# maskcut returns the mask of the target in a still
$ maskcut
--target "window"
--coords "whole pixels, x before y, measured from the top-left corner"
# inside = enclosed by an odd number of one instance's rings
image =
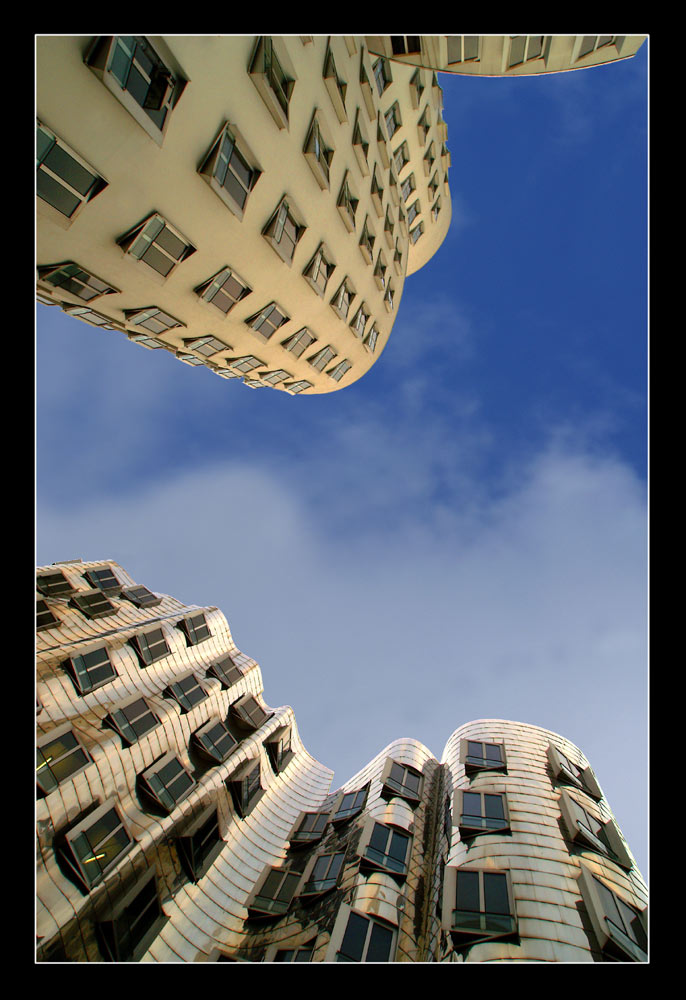
[[[39,279],[78,297],[85,301],[90,301],[103,295],[114,293],[120,291],[86,271],[74,262],[67,262],[62,264],[39,267],[38,271]]]
[[[170,654],[170,650],[166,640],[162,629],[158,627],[148,631],[138,633],[131,638],[130,642],[138,656],[142,667],[146,667]]]
[[[600,49],[614,44],[618,51],[621,51],[622,44],[625,36],[583,36],[581,42],[577,58],[582,58]]]
[[[269,868],[264,876],[262,876],[253,892],[246,903],[250,915],[261,916],[280,916],[287,912],[301,879],[301,874],[285,869]]]
[[[350,190],[346,175],[342,185],[337,204],[341,217],[348,231],[352,232],[355,228],[355,217],[358,204],[358,199],[354,198]]]
[[[192,741],[200,753],[215,764],[223,763],[232,753],[238,743],[224,722],[220,720],[212,720],[193,733]]]
[[[369,143],[365,135],[360,119],[360,113],[358,108],[356,115],[355,123],[353,131],[353,147],[361,173],[365,176],[369,175],[368,155],[369,147]]]
[[[210,638],[212,634],[208,627],[204,613],[198,613],[184,618],[178,622],[178,626],[184,633],[189,646],[196,645]]]
[[[375,822],[367,827],[360,838],[358,849],[362,861],[391,874],[405,877],[407,870],[411,838],[407,833],[381,823]]]
[[[510,45],[510,52],[508,62],[508,68],[525,63],[529,61],[546,57],[549,43],[545,36],[530,36],[521,35],[517,36],[511,36]]]
[[[133,325],[147,329],[154,334],[158,335],[172,329],[186,326],[182,322],[178,320],[156,307],[152,306],[141,309],[131,310],[124,310],[124,314],[127,322]]]
[[[111,662],[108,650],[104,645],[71,657],[62,664],[70,676],[78,693],[84,695],[89,693],[116,678],[117,674]]]
[[[386,282],[387,266],[383,251],[380,250],[378,255],[376,264],[374,270],[374,277],[378,288],[384,290],[386,286]]]
[[[158,606],[161,602],[162,598],[153,593],[144,586],[136,586],[129,588],[124,588],[121,592],[121,597],[133,603],[138,608]]]
[[[431,198],[434,198],[438,189],[439,182],[438,179],[438,174],[439,173],[435,172],[428,186],[431,194]]]
[[[367,323],[370,317],[370,313],[367,306],[363,303],[358,309],[352,322],[350,325],[355,335],[361,339],[364,339],[364,331]]]
[[[462,739],[460,747],[460,761],[464,766],[467,775],[486,770],[504,771],[506,767],[505,749],[503,744],[496,744]]]
[[[265,366],[265,362],[253,356],[246,356],[234,359],[229,361],[229,367],[238,372],[247,373],[259,367]]]
[[[218,813],[216,805],[211,805],[197,816],[176,840],[176,844],[179,858],[186,874],[193,883],[197,882],[208,869],[221,851],[224,845],[219,830]]]
[[[355,294],[355,292],[348,278],[345,278],[331,302],[331,306],[337,314],[342,320],[347,321],[350,306]]]
[[[395,102],[385,114],[384,119],[389,139],[394,135],[397,130],[401,127],[402,123],[398,102]]]
[[[231,795],[235,809],[240,817],[245,818],[260,799],[263,793],[261,782],[261,767],[259,759],[254,759],[247,762],[235,771],[226,782]]]
[[[289,127],[289,105],[295,81],[285,70],[275,48],[274,41],[271,37],[260,37],[258,41],[249,71],[251,78],[279,129]]]
[[[412,108],[416,110],[420,104],[422,95],[425,88],[421,69],[417,69],[410,80],[409,88]]]
[[[387,207],[384,225],[384,234],[386,238],[387,245],[391,248],[393,247],[394,222],[389,207]]]
[[[90,583],[92,587],[97,588],[109,596],[119,596],[122,586],[111,568],[108,567],[103,569],[93,569],[86,571],[83,575],[86,580]]]
[[[325,141],[319,121],[315,113],[306,141],[304,149],[305,157],[315,177],[319,186],[323,190],[329,190],[329,179],[331,163],[333,158],[333,150],[330,143]]]
[[[132,746],[143,736],[159,725],[160,721],[156,715],[150,708],[145,698],[135,697],[118,703],[105,718],[105,722],[118,733],[127,746]]]
[[[279,728],[265,741],[264,745],[267,752],[268,758],[275,774],[280,774],[286,767],[295,754],[292,748],[291,741],[292,735],[290,726],[286,725]]]
[[[276,951],[273,962],[311,962],[314,951],[314,943],[293,949],[280,949]]]
[[[208,696],[206,691],[201,686],[192,672],[174,681],[168,686],[165,692],[166,695],[174,699],[180,706],[184,714],[191,711],[194,707]]]
[[[291,394],[297,394],[313,387],[312,383],[306,380],[302,380],[290,383],[284,383],[283,388]]]
[[[281,346],[287,351],[291,353],[296,357],[300,357],[309,346],[318,339],[306,328],[303,328],[292,336],[282,342]]]
[[[74,588],[68,581],[62,571],[38,575],[36,581],[36,588],[39,592],[48,597],[60,597],[71,593]]]
[[[303,876],[303,886],[297,895],[301,896],[315,896],[331,891],[337,887],[343,868],[345,857],[345,851],[322,854],[317,856],[307,868]]]
[[[389,64],[385,58],[381,57],[374,62],[372,69],[379,97],[382,96],[385,89],[389,86],[392,81]]]
[[[226,123],[211,147],[199,170],[200,175],[224,203],[238,218],[242,219],[249,196],[262,174],[254,165],[255,161],[246,144],[236,128]]]
[[[411,225],[416,217],[421,213],[421,208],[419,200],[417,198],[408,209],[407,216],[407,221],[408,225]]]
[[[401,187],[401,195],[403,202],[406,202],[410,196],[416,189],[416,185],[414,173],[412,173],[406,178]]]
[[[286,264],[291,264],[297,244],[305,231],[304,225],[299,224],[289,203],[283,199],[263,233],[268,242]]]
[[[99,946],[105,961],[117,962],[138,961],[145,953],[167,919],[162,909],[158,894],[155,867],[146,872],[114,907],[102,913],[96,925],[96,929]]]
[[[81,208],[107,186],[105,181],[50,130],[38,121],[36,142],[37,158],[37,173],[36,190],[38,197],[51,206],[68,219],[73,219]]]
[[[384,296],[384,304],[388,312],[393,311],[394,305],[394,289],[391,283],[389,281],[388,287]]]
[[[372,353],[374,353],[378,339],[379,333],[378,329],[375,324],[372,324],[364,342],[365,347]]]
[[[481,941],[515,934],[517,929],[512,888],[509,873],[504,871],[446,868],[444,886],[445,926],[451,931],[454,945],[459,948]]]
[[[390,36],[391,43],[393,54],[397,55],[421,53],[421,45],[420,36]]]
[[[397,172],[400,174],[404,168],[404,167],[410,160],[408,143],[405,140],[394,153],[394,161]]]
[[[353,363],[346,359],[337,364],[334,368],[328,370],[327,374],[335,381],[340,381],[343,377],[351,368]]]
[[[207,671],[207,676],[213,676],[221,682],[223,689],[228,689],[236,683],[241,680],[244,675],[242,668],[237,665],[228,653],[223,658],[210,666]]]
[[[195,289],[196,294],[205,301],[210,303],[218,309],[225,315],[240,301],[251,293],[251,289],[230,267],[226,266],[215,276]]]
[[[319,372],[323,371],[324,369],[332,359],[336,357],[336,353],[332,347],[324,347],[310,358],[307,359],[308,364],[313,365],[311,366]]]
[[[429,176],[435,162],[435,152],[434,143],[432,142],[429,146],[427,151],[423,158],[423,162],[424,172],[426,176]]]
[[[253,695],[245,695],[232,704],[230,709],[231,715],[241,728],[252,731],[256,730],[268,720],[274,714],[271,712],[266,712]]]
[[[172,812],[176,805],[188,796],[196,784],[194,780],[175,754],[171,750],[138,777],[139,784],[142,792],[148,796],[168,814]]]
[[[42,631],[60,625],[60,621],[52,612],[44,599],[37,599],[36,604],[36,627],[37,631]]]
[[[628,870],[632,867],[632,860],[616,825],[613,821],[604,822],[592,811],[563,789],[560,798],[560,810],[569,836],[574,843],[583,849],[590,849],[609,858]]]
[[[386,762],[382,775],[382,795],[388,796],[398,796],[405,799],[413,805],[420,801],[422,777],[421,772],[409,766],[401,764],[390,759]]]
[[[97,619],[114,615],[119,614],[119,609],[113,605],[101,591],[97,590],[75,593],[70,600],[70,604],[79,610],[83,615],[89,619]]]
[[[575,764],[555,745],[549,744],[547,755],[554,779],[565,784],[569,784],[586,792],[598,801],[602,798],[602,793],[593,773],[590,767],[582,767]]]
[[[368,220],[366,217],[363,227],[359,243],[361,253],[364,259],[368,264],[372,263],[375,238],[370,232],[368,224]]]
[[[55,729],[38,740],[36,758],[37,786],[40,794],[45,797],[60,784],[84,770],[93,760],[82,745],[69,724]]]
[[[122,327],[112,319],[87,307],[69,306],[63,303],[62,308],[65,313],[102,329],[113,330],[122,330]]]
[[[334,270],[334,266],[330,259],[330,256],[324,244],[320,244],[314,256],[304,271],[303,274],[310,285],[317,293],[320,297],[324,296],[327,284],[330,277]]]
[[[160,144],[170,116],[171,111],[180,97],[186,82],[168,67],[145,37],[137,36],[95,38],[84,60],[142,127]]]
[[[409,236],[410,242],[413,246],[417,242],[424,232],[424,223],[420,222],[412,231],[411,229]]]
[[[315,812],[313,813],[303,813],[299,818],[294,829],[290,832],[289,841],[290,846],[309,845],[320,840],[322,837],[330,817],[330,812]]]
[[[431,213],[433,221],[437,222],[438,218],[441,208],[441,200],[439,196],[434,204],[431,209]]]
[[[366,799],[368,790],[368,786],[359,790],[351,792],[343,793],[331,821],[335,824],[347,821],[363,809]]]
[[[578,881],[581,894],[600,948],[608,961],[622,961],[647,962],[647,910],[637,908],[611,889],[582,863]]]
[[[273,335],[275,331],[289,321],[289,318],[281,308],[272,302],[264,308],[261,312],[245,321],[256,334],[265,342]]]
[[[115,805],[114,800],[110,800],[90,814],[69,831],[59,849],[60,854],[72,874],[76,876],[82,888],[87,892],[100,883],[106,875],[133,846],[134,842],[120,816]]]
[[[329,48],[326,55],[323,73],[324,81],[336,114],[340,123],[344,123],[348,121],[345,106],[345,101],[347,86],[338,75],[333,55]]]
[[[507,814],[506,797],[504,793],[498,793],[457,791],[456,811],[459,816],[459,828],[462,839],[470,838],[481,834],[495,832],[503,832],[509,830],[509,819]]]
[[[447,58],[448,64],[470,61],[477,61],[479,57],[478,51],[479,43],[479,36],[447,36],[447,41],[448,51]]]
[[[417,124],[419,141],[421,146],[425,145],[429,134],[431,122],[430,112],[428,104]]]
[[[372,918],[365,916],[354,911],[350,911],[344,936],[339,950],[336,955],[336,962],[390,962],[394,954],[396,932],[391,926]]]
[[[145,263],[163,277],[167,277],[175,266],[195,252],[195,247],[165,220],[156,213],[140,223],[116,241],[124,252]]]
[[[383,202],[384,190],[379,180],[376,164],[374,166],[371,184],[371,196],[376,212],[379,217],[383,217]]]

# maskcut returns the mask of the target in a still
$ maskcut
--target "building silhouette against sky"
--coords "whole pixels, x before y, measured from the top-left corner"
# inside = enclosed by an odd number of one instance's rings
[[[383,351],[396,318],[405,280],[434,256],[448,232],[451,216],[447,135],[437,71],[486,76],[529,75],[598,66],[634,55],[643,36],[292,36],[288,37],[216,36],[131,37],[44,36],[37,39],[37,129],[38,299],[105,330],[118,331],[145,348],[168,350],[190,366],[205,365],[221,377],[294,393],[325,393],[350,384],[365,374]]]
[[[646,962],[647,890],[588,760],[569,740],[536,726],[487,718],[461,726],[450,736],[440,763],[418,740],[398,738],[338,790],[331,791],[333,773],[306,752],[290,707],[268,707],[258,664],[236,647],[224,615],[215,607],[189,606],[139,585],[115,562],[72,560],[37,569],[37,790],[38,794],[37,957],[40,962],[203,962],[207,961],[400,962]]]

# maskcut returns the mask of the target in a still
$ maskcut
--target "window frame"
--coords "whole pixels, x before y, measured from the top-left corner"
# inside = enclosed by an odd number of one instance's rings
[[[36,119],[37,129],[43,132],[51,142],[38,154],[37,173],[41,170],[65,191],[75,199],[77,203],[68,215],[38,192],[38,179],[36,183],[36,194],[42,209],[64,228],[68,228],[87,204],[107,187],[107,183],[93,167],[77,153],[40,119]],[[49,156],[56,148],[76,163],[79,168],[92,177],[92,181],[83,193],[53,168],[45,162]]]
[[[72,826],[58,845],[59,853],[79,881],[83,891],[89,893],[100,884],[132,849],[135,845],[135,841],[119,811],[116,798],[112,797]],[[121,829],[126,836],[128,843],[117,852],[102,869],[86,869],[85,864],[99,859],[98,849],[104,847]],[[110,831],[94,845],[90,844],[88,833],[99,821],[113,812],[120,824]],[[74,844],[81,836],[86,839],[93,857],[83,859]],[[97,872],[91,879],[91,871]]]
[[[317,342],[318,339],[308,327],[303,327],[290,336],[280,344],[281,347],[296,358],[300,358],[304,353],[312,344]],[[303,344],[298,352],[294,349],[299,347]],[[312,338],[307,341],[307,337]]]
[[[57,294],[61,291],[85,303],[91,302],[103,296],[119,293],[120,289],[116,288],[72,260],[55,264],[38,266],[38,277],[40,282],[49,284]],[[80,284],[83,290],[92,289],[94,293],[88,297],[68,287],[68,282]],[[83,280],[80,276],[81,274],[102,286],[98,288]],[[77,273],[68,274],[64,273],[69,269],[75,269]],[[54,278],[62,278],[61,282],[50,280]]]
[[[82,772],[93,763],[93,758],[77,732],[73,728],[72,723],[68,722],[42,734],[37,738],[36,745],[37,754],[43,757],[43,762],[37,766],[37,773],[47,766],[46,774],[50,774],[54,786],[49,788],[49,783],[43,783],[37,776],[37,785],[40,797],[45,798],[66,782],[70,781]],[[45,750],[55,743],[59,742],[70,733],[74,739],[74,746],[64,751],[56,758],[50,756],[46,758]],[[54,775],[50,763],[55,766],[76,756],[81,755],[77,766],[59,779]]]
[[[458,35],[454,36],[446,36],[447,40],[446,57],[446,65],[456,65],[468,62],[479,62],[481,57],[481,41],[480,36],[473,36]],[[458,58],[450,59],[450,42],[458,38],[459,53]],[[465,43],[466,39],[476,43],[476,54],[467,54]]]
[[[481,942],[518,936],[518,923],[515,897],[511,875],[509,869],[445,866],[444,873],[442,911],[442,926],[451,936],[455,947],[459,949]],[[508,915],[492,913],[492,918],[508,918],[509,926],[488,926],[489,914],[486,909],[486,893],[485,878],[492,875],[504,876],[509,910]],[[457,902],[458,881],[461,874],[472,873],[478,875],[478,884],[479,908],[472,910],[464,909],[458,912],[474,914],[474,921],[471,927],[466,923],[461,926],[456,926],[455,915],[458,911]]]
[[[278,303],[272,301],[257,313],[245,319],[244,322],[255,335],[264,343],[268,342],[271,337],[284,325],[289,322],[291,318]],[[265,334],[262,330],[268,330],[271,331]],[[278,318],[278,322],[274,321]]]
[[[487,835],[499,835],[511,833],[509,812],[506,792],[487,789],[456,789],[454,801],[454,817],[459,818],[457,823],[460,833],[460,839],[469,841],[478,836]],[[502,820],[498,817],[492,817],[493,823],[484,825],[489,819],[485,811],[486,802],[484,796],[500,797],[504,816]],[[481,796],[481,811],[479,815],[465,812],[463,802],[465,794]],[[478,825],[465,822],[465,817],[482,820],[482,824]]]
[[[338,75],[333,53],[330,44],[327,47],[323,70],[323,78],[333,107],[340,124],[345,124],[348,120],[345,104],[347,89],[347,85]]]
[[[384,113],[384,121],[389,141],[393,137],[398,130],[402,127],[402,118],[400,112],[398,100]]]
[[[191,882],[197,883],[209,869],[217,858],[226,844],[220,835],[218,805],[214,803],[203,809],[193,818],[185,829],[175,837],[177,852],[184,871]]]
[[[126,747],[132,747],[161,724],[161,720],[156,713],[150,706],[145,696],[137,694],[111,706],[110,710],[103,720],[107,726],[119,735]],[[153,723],[141,733],[137,733],[133,727],[136,722],[150,717]],[[126,710],[134,707],[142,702],[146,710],[132,719],[126,714]],[[125,718],[125,724],[115,716],[119,713]]]
[[[363,343],[365,348],[372,354],[375,352],[380,332],[375,322],[372,322],[372,324]]]
[[[369,816],[363,825],[356,851],[359,857],[361,868],[371,868],[385,873],[397,880],[404,880],[408,873],[414,838],[412,831],[388,822]],[[405,841],[405,848],[403,861],[389,853],[390,846],[399,839]],[[385,832],[385,850],[371,844],[373,839],[383,837]]]
[[[250,693],[241,697],[230,705],[230,717],[235,721],[239,728],[247,732],[255,732],[263,726],[275,713],[269,712],[260,703],[254,694]],[[259,721],[255,723],[253,715],[260,715]]]
[[[124,310],[125,322],[139,329],[145,329],[154,336],[159,336],[171,330],[182,328],[186,329],[186,324],[172,316],[170,314],[156,306],[149,306],[140,308]],[[157,322],[161,328],[158,330],[152,329],[144,324],[149,322]],[[158,316],[164,317],[164,321],[155,318]],[[171,323],[165,322],[171,319]]]
[[[122,588],[120,598],[131,602],[138,608],[157,607],[162,601],[162,597],[155,594],[147,588],[141,585],[134,585],[136,586]]]
[[[421,802],[424,784],[424,776],[422,771],[414,766],[402,763],[389,756],[386,761],[381,776],[381,794],[383,798],[399,797],[406,800],[413,808]],[[406,786],[404,780],[400,782],[393,772],[398,768],[418,779],[418,787],[416,792]]]
[[[355,197],[351,188],[349,180],[349,171],[345,172],[343,180],[337,201],[337,207],[341,218],[348,232],[354,232],[356,225],[356,214],[359,203],[359,199]]]
[[[108,599],[107,592],[97,589],[86,591],[77,591],[70,597],[69,604],[90,620],[94,620],[119,614],[120,610]]]
[[[347,359],[343,359],[334,366],[334,368],[328,370],[327,375],[337,382],[340,382],[347,373],[352,367],[352,363]]]
[[[315,110],[311,122],[303,149],[303,153],[319,187],[323,190],[329,190],[331,166],[334,155],[334,149],[325,124],[322,128],[323,117],[319,111]]]
[[[504,49],[504,72],[529,63],[542,60],[546,66],[551,43],[551,36],[511,35]],[[524,47],[520,58],[513,58],[514,42],[519,43],[519,39],[524,39]],[[540,39],[540,49],[533,55],[529,55],[531,44],[536,45],[536,39]]]
[[[263,742],[269,762],[275,774],[281,774],[286,768],[295,755],[292,745],[292,727],[288,723],[277,728]]]
[[[294,871],[290,866],[283,868],[268,866],[259,877],[245,904],[249,917],[261,919],[282,917],[288,912],[302,880],[302,873]],[[263,895],[263,891],[270,880],[277,883],[269,896]],[[278,898],[283,891],[286,886],[286,898],[282,899]]]
[[[610,958],[641,963],[648,962],[648,955],[636,940],[626,933],[626,923],[622,929],[611,918],[603,901],[604,897],[595,883],[600,883],[604,890],[611,894],[621,919],[622,913],[617,901],[634,913],[647,943],[647,906],[640,910],[635,904],[631,903],[609,886],[604,879],[600,878],[582,862],[578,878],[579,891],[586,908],[600,950]]]
[[[495,742],[465,738],[460,741],[459,761],[464,767],[467,776],[484,772],[507,772],[507,760],[504,742]],[[497,746],[500,751],[500,762],[489,763],[489,759],[484,754],[479,758],[469,753],[469,743],[478,743],[484,748],[488,746]]]
[[[156,869],[154,865],[139,878],[118,902],[98,915],[95,922],[96,934],[100,951],[105,961],[116,962],[136,962],[140,960],[157,936],[168,918],[161,906]],[[124,945],[135,921],[127,920],[127,913],[146,891],[150,883],[154,881],[154,896],[147,904],[143,912],[147,913],[154,901],[156,905],[156,915],[152,923],[145,927],[138,939],[124,949]]]
[[[571,785],[585,792],[598,802],[603,798],[602,791],[589,764],[584,768],[574,763],[559,747],[552,743],[548,743],[547,756],[552,772],[554,780],[563,784]],[[572,770],[569,769],[568,764],[572,764]]]
[[[210,696],[200,683],[192,669],[174,678],[164,690],[164,696],[174,700],[184,715],[189,713]],[[201,697],[196,697],[196,692],[200,692]]]
[[[289,129],[290,104],[297,79],[281,40],[273,36],[258,36],[248,67],[248,73],[272,118],[279,129]],[[278,74],[273,67],[275,61],[282,78],[277,80]]]
[[[140,665],[144,669],[171,654],[171,649],[163,629],[160,625],[146,631],[142,630],[135,633],[127,642],[133,647],[139,660]],[[166,651],[148,658],[151,649],[155,649],[163,644]],[[161,638],[155,638],[152,644],[148,641],[148,637],[155,636],[158,632]]]
[[[374,932],[374,928],[378,926],[390,936],[388,947],[387,956],[384,961],[389,962],[394,962],[397,948],[398,928],[373,914],[365,913],[354,909],[347,904],[341,904],[327,951],[326,960],[330,962],[346,962],[351,963],[366,962],[370,949]],[[367,921],[367,925],[359,959],[344,954],[342,950],[348,937],[348,931],[351,925],[351,918]],[[379,961],[375,958],[370,961]]]
[[[210,631],[205,612],[201,610],[186,615],[178,622],[176,626],[185,635],[187,647],[196,646],[212,638],[213,633]]]
[[[326,245],[322,241],[319,245],[314,255],[303,272],[303,276],[310,286],[320,298],[324,298],[326,293],[326,288],[336,266],[332,263],[331,256]],[[326,276],[322,285],[319,279],[322,272]]]
[[[137,776],[137,784],[139,792],[151,800],[168,815],[172,814],[175,809],[197,788],[197,782],[175,752],[171,750],[164,754]],[[183,773],[190,781],[182,791],[179,797],[174,797],[170,791],[170,785],[175,782]],[[167,782],[158,777],[159,772],[175,761],[178,765],[177,773]],[[150,782],[150,778],[158,778],[159,783],[164,787],[156,789]]]
[[[345,276],[330,303],[330,305],[334,312],[343,322],[347,323],[351,307],[356,295],[356,291],[348,276]],[[342,306],[345,301],[345,307]]]
[[[569,837],[580,850],[589,850],[613,861],[626,870],[633,868],[633,862],[624,844],[615,822],[611,819],[604,821],[595,811],[576,799],[566,788],[561,788],[559,802],[561,815]]]
[[[360,171],[363,176],[368,176],[370,172],[369,165],[369,141],[366,135],[363,127],[359,108],[356,108],[356,114],[352,136],[352,145]]]
[[[59,628],[63,622],[54,614],[52,608],[48,606],[45,598],[41,597],[36,599],[36,631],[39,632],[54,628]]]
[[[234,809],[240,818],[246,818],[265,793],[262,784],[262,768],[260,756],[255,756],[237,767],[225,780],[225,784],[230,794]]]
[[[333,805],[330,817],[330,821],[334,826],[346,823],[361,813],[366,805],[370,786],[367,784],[360,788],[349,791],[341,791],[337,797]],[[343,804],[346,798],[351,796],[353,797],[353,803],[344,809]]]
[[[221,659],[215,661],[209,665],[206,671],[206,676],[215,678],[220,682],[224,690],[231,688],[245,676],[245,672],[241,666],[236,663],[231,654],[225,654]],[[228,670],[223,669],[228,659],[229,665]],[[231,678],[231,673],[235,671],[237,675],[235,678]]]
[[[343,876],[347,854],[345,847],[316,852],[309,860],[303,871],[300,883],[296,893],[299,899],[314,899],[339,888]],[[329,863],[326,868],[326,877],[314,879],[314,871],[324,858],[330,858]],[[335,870],[333,877],[329,875],[333,866]],[[339,857],[340,861],[336,862]]]
[[[212,277],[194,289],[196,295],[204,302],[214,307],[225,317],[231,312],[236,305],[252,293],[252,288],[227,264]],[[226,286],[231,282],[240,285],[242,289],[237,299],[232,294],[226,291]],[[220,297],[232,301],[226,310],[214,300]]]
[[[116,242],[125,255],[140,263],[144,263],[165,282],[177,267],[196,252],[196,247],[174,226],[158,212],[153,212],[117,239]],[[173,239],[179,242],[183,247],[178,256],[156,241],[168,231]],[[170,263],[167,271],[161,271],[144,257],[151,253],[151,259],[155,259],[155,254]]]
[[[108,647],[104,644],[98,644],[87,648],[63,661],[62,666],[66,671],[79,695],[84,696],[117,679],[118,674],[113,664]],[[94,683],[90,684],[90,671],[95,671],[105,666],[106,662],[109,666],[110,672]],[[105,659],[101,659],[90,665],[85,662],[87,657],[93,657],[99,653],[104,654]],[[74,661],[81,660],[83,664],[81,671]],[[87,678],[86,685],[82,683],[81,677]]]
[[[259,166],[257,159],[234,122],[226,121],[211,144],[208,152],[198,168],[198,173],[203,180],[233,214],[242,222],[251,195],[263,172]],[[236,169],[231,166],[234,152],[238,161],[243,161],[241,165],[250,175],[247,185]],[[230,177],[236,190],[241,190],[246,194],[241,203],[226,185],[226,180]],[[227,143],[232,145],[230,150],[226,149]],[[219,179],[223,170],[223,178]]]
[[[283,195],[262,232],[263,236],[282,261],[290,267],[293,263],[297,248],[307,228],[302,220],[300,213],[294,208],[292,200],[287,195]],[[290,238],[289,229],[294,230],[294,239]]]

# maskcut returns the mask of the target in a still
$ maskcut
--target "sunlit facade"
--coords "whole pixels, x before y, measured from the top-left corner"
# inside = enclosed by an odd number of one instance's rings
[[[647,960],[647,889],[589,763],[578,748],[553,732],[520,723],[486,719],[462,725],[450,737],[440,762],[416,739],[397,739],[340,788],[331,791],[333,773],[306,752],[291,708],[267,705],[259,665],[236,647],[227,620],[217,607],[191,606],[137,584],[116,562],[74,560],[37,569],[37,958],[39,962],[587,962]]]

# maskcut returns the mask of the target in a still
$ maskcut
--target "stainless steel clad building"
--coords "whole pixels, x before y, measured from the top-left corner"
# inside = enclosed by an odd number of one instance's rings
[[[37,569],[37,957],[40,962],[645,962],[647,958],[647,890],[590,764],[579,749],[555,733],[516,722],[480,719],[454,731],[440,762],[418,740],[397,739],[339,789],[331,790],[333,774],[303,747],[291,708],[267,705],[259,665],[236,647],[223,612],[214,607],[189,606],[139,585],[116,562],[75,560]]]

